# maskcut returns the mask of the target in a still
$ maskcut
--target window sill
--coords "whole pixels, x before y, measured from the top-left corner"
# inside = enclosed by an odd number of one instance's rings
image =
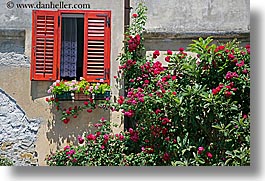
[[[106,100],[106,99],[111,97],[111,92],[109,91],[107,91],[103,94],[99,94],[101,93],[95,94],[88,94],[88,95],[83,93],[83,92],[76,93],[75,91],[75,93],[71,92],[66,92],[62,94],[56,94],[55,93],[54,98],[59,100],[60,101],[86,101],[91,99],[92,98],[94,100]]]

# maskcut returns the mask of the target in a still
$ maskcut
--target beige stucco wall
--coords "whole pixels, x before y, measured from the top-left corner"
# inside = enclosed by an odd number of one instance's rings
[[[84,132],[89,132],[94,130],[90,126],[102,117],[109,119],[121,125],[119,129],[115,129],[116,132],[123,129],[123,125],[121,123],[121,118],[119,113],[113,113],[99,109],[95,110],[90,114],[85,111],[75,119],[73,118],[67,125],[60,121],[60,115],[54,111],[51,107],[45,100],[48,95],[47,90],[51,83],[52,82],[38,81],[30,81],[30,67],[24,66],[19,66],[15,67],[11,65],[9,66],[0,66],[0,87],[9,95],[16,100],[17,104],[25,111],[26,115],[29,119],[36,118],[41,120],[41,125],[37,135],[36,148],[40,166],[45,165],[45,161],[44,160],[47,154],[70,143],[77,143],[76,137]],[[116,59],[121,50],[123,37],[124,23],[123,14],[124,16],[124,8],[123,1],[111,0],[107,1],[103,0],[81,0],[77,1],[71,0],[65,0],[64,3],[86,3],[90,4],[90,9],[100,9],[111,10],[112,15],[111,30],[111,75],[112,97],[118,96],[118,91],[115,87],[115,81],[113,77],[116,73],[118,69],[118,63]],[[31,9],[9,9],[5,8],[5,2],[0,2],[0,8],[1,16],[6,16],[0,20],[0,29],[13,28],[23,29],[26,31],[25,44],[25,55],[30,57],[31,51]],[[64,102],[63,107],[68,107],[83,104],[83,101],[73,103],[71,102]],[[38,2],[33,0],[29,0],[25,3]],[[42,0],[41,3],[50,2],[50,0]],[[54,3],[61,1],[54,0]],[[14,0],[15,3],[20,2]]]

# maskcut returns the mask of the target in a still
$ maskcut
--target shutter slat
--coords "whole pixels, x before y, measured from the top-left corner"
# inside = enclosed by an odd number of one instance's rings
[[[110,51],[110,27],[108,27],[106,23],[108,18],[110,17],[110,11],[101,11],[99,12],[93,12],[85,14],[85,20],[84,27],[85,39],[84,54],[85,58],[84,63],[84,72],[86,80],[93,82],[97,82],[101,79],[105,79],[105,83],[109,83],[109,79]]]
[[[32,47],[33,45],[32,54],[33,59],[32,64],[32,69],[31,78],[34,80],[56,80],[56,73],[57,51],[57,40],[58,34],[57,30],[58,26],[58,11],[53,11],[33,10],[33,27],[32,31],[34,32],[32,39]]]

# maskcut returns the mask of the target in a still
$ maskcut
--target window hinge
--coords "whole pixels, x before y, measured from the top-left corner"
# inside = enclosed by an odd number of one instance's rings
[[[109,27],[110,27],[110,22],[111,24],[110,20],[110,16],[109,18],[107,14],[98,14],[95,16],[100,17],[105,17],[106,19],[106,26]]]
[[[110,27],[111,22],[110,21],[110,17],[107,17],[106,20],[107,27]]]

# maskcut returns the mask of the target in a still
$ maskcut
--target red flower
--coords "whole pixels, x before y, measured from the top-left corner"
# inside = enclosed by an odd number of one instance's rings
[[[161,110],[159,109],[158,108],[155,112],[155,114],[157,114],[161,113]]]
[[[67,118],[62,121],[66,124],[68,124],[70,120],[71,119]]]
[[[122,105],[124,101],[124,97],[122,96],[120,96],[119,100],[118,98],[118,102],[121,106]]]
[[[133,16],[131,17],[137,18],[138,16],[139,15],[135,13],[131,15]]]
[[[224,93],[227,98],[228,98],[233,94],[229,91],[225,91]]]
[[[87,100],[86,102],[85,100],[84,105],[87,106],[88,104]]]
[[[90,113],[92,112],[92,109],[88,109],[87,112]]]
[[[100,136],[101,134],[102,133],[98,131],[97,133],[96,131],[96,137]]]
[[[129,110],[129,111],[124,113],[124,116],[131,117],[135,116],[134,115],[134,111],[133,110]]]
[[[170,139],[171,138],[167,137],[166,136],[165,141],[169,142],[167,141],[170,141]]]
[[[77,118],[77,115],[73,115],[73,118]]]
[[[163,160],[168,161],[170,160],[170,157],[168,153],[164,153],[163,158]]]
[[[155,50],[153,54],[153,58],[157,58],[160,54],[159,50]]]
[[[242,72],[243,74],[247,74],[248,72],[247,68],[246,70],[245,68]]]
[[[46,102],[50,102],[50,99],[48,98],[46,98]]]
[[[149,84],[149,80],[145,80],[144,82],[145,84]]]
[[[232,91],[236,92],[237,90],[237,88],[232,88]]]
[[[170,62],[170,56],[166,56],[168,57],[165,57],[165,61],[168,62]]]
[[[179,51],[182,52],[185,50],[182,46],[180,49],[179,47]]]
[[[204,147],[199,147],[198,150],[198,154],[202,154],[203,150],[204,152]]]
[[[70,147],[70,146],[68,145],[64,147],[64,151],[65,151],[71,148]]]
[[[93,134],[89,134],[86,138],[89,140],[95,140],[96,138],[97,137]]]
[[[177,77],[176,76],[172,76],[172,79],[173,81],[176,80]]]
[[[72,113],[68,110],[65,111],[67,115],[70,115]]]
[[[171,50],[167,50],[167,53],[168,55],[172,55],[173,53]]]
[[[178,94],[176,92],[172,92],[173,96],[174,95]]]
[[[114,79],[117,79],[117,76],[114,76]]]
[[[232,54],[229,54],[228,57],[231,61],[232,60],[236,57]]]
[[[221,90],[224,86],[224,84],[219,84],[218,88],[219,87]]]
[[[83,144],[84,143],[84,139],[80,136],[78,136],[78,140],[79,144]]]
[[[162,134],[165,135],[167,135],[165,134],[169,131],[168,130],[167,128],[163,128],[162,130]]]
[[[248,117],[245,113],[243,116],[243,119],[247,119]]]
[[[95,101],[91,98],[89,99],[90,103],[93,103]]]
[[[216,89],[212,89],[212,94],[214,95],[218,94],[219,91]]]
[[[210,160],[213,156],[210,152],[207,152],[206,155]]]
[[[224,50],[225,48],[225,46],[218,46],[219,51],[220,50]]]

